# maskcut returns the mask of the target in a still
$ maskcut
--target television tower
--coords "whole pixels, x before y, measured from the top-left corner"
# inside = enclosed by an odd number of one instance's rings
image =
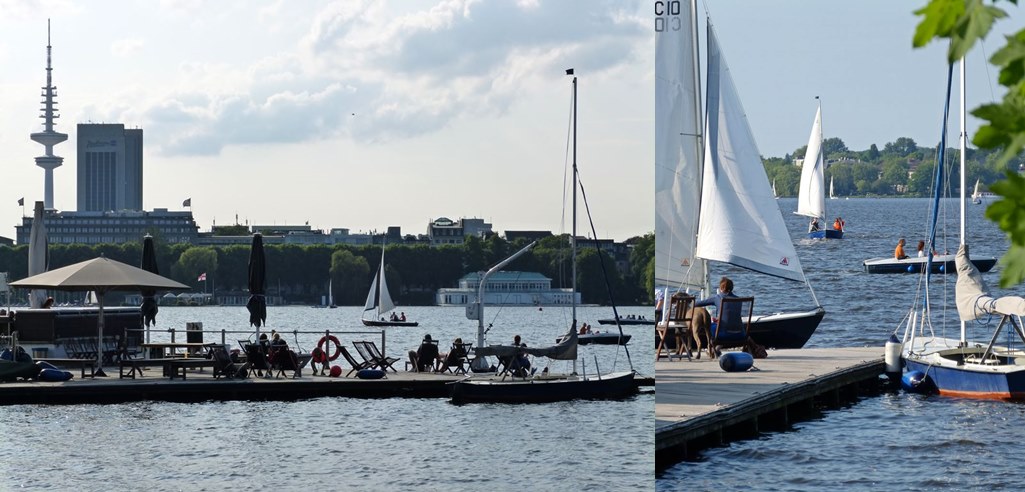
[[[58,117],[56,105],[56,88],[52,83],[51,49],[50,40],[50,23],[48,18],[48,36],[47,53],[46,86],[42,87],[42,105],[40,118],[44,120],[44,131],[30,134],[31,139],[45,147],[45,155],[35,158],[36,165],[45,169],[44,208],[48,210],[53,210],[53,170],[62,165],[63,158],[53,154],[53,146],[67,140],[68,135],[54,131],[54,122]]]

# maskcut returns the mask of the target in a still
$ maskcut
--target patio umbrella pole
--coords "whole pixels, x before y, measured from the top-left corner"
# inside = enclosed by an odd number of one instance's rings
[[[98,337],[97,354],[95,376],[98,377],[105,377],[107,376],[102,369],[102,364],[104,352],[103,340],[104,320],[104,303],[105,291],[97,290],[98,310],[98,317],[97,321],[98,329]]]

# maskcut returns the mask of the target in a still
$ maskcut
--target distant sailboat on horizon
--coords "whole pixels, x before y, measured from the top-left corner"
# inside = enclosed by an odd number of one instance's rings
[[[829,198],[832,199],[837,199],[837,196],[835,195],[834,184],[834,179],[831,175],[830,181],[829,194]]]
[[[774,178],[772,184],[772,189],[773,197],[777,199],[779,198],[779,195],[776,188],[776,181]]]

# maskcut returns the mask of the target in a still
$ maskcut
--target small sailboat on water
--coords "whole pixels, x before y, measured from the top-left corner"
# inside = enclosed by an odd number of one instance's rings
[[[824,183],[824,174],[825,162],[822,148],[821,103],[819,103],[808,144],[802,168],[802,172],[798,196],[798,205],[796,213],[813,219],[813,224],[808,233],[808,239],[843,239],[843,223],[838,221],[840,225],[839,229],[827,227]],[[829,197],[833,198],[833,182],[831,176]]]
[[[973,193],[971,197],[973,204],[982,204],[982,197],[979,189],[980,185],[980,179],[977,179],[975,184]]]
[[[361,319],[362,324],[366,326],[418,326],[418,322],[409,321],[400,319],[393,313],[386,319],[385,315],[396,308],[388,290],[385,273],[385,248],[382,244],[382,253],[379,267],[372,282]],[[374,313],[374,317],[369,319],[366,316],[368,312]]]
[[[835,195],[834,182],[834,178],[832,175],[830,179],[829,194],[829,198],[832,199],[837,199],[837,196]]]

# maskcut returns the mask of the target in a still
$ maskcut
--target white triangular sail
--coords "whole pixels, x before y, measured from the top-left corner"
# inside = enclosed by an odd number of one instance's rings
[[[975,184],[973,193],[971,198],[974,200],[979,200],[981,196],[980,193],[979,189],[980,185],[980,181],[978,178]]]
[[[367,311],[374,311],[376,307],[377,282],[379,274],[375,274],[368,295],[364,308],[364,317]]]
[[[803,163],[798,198],[797,214],[824,219],[825,215],[824,186],[824,161],[822,153],[821,107],[818,107]]]
[[[829,195],[830,199],[835,199],[836,197],[834,187],[834,179],[831,175],[829,190]]]
[[[693,5],[674,17],[674,28],[656,32],[655,87],[655,147],[656,173],[655,177],[656,235],[655,286],[660,287],[687,288],[702,289],[706,283],[704,262],[695,256],[698,210],[700,204],[702,125],[701,121],[700,92],[695,13]]]
[[[797,281],[805,281],[802,268],[771,190],[763,164],[739,98],[712,28],[708,28],[708,82],[707,95],[708,119],[706,128],[705,159],[696,255],[701,258],[728,263],[763,273]]]
[[[774,197],[778,198],[778,191],[777,193],[775,178],[772,183],[772,192]]]
[[[379,268],[372,282],[364,308],[364,317],[367,311],[375,311],[376,316],[379,317],[384,313],[393,310],[395,307],[386,284],[384,256],[384,250],[382,247],[382,254]]]
[[[329,279],[328,286],[328,299],[327,297],[328,306],[334,306],[334,302],[333,298],[332,287],[333,282]]]

